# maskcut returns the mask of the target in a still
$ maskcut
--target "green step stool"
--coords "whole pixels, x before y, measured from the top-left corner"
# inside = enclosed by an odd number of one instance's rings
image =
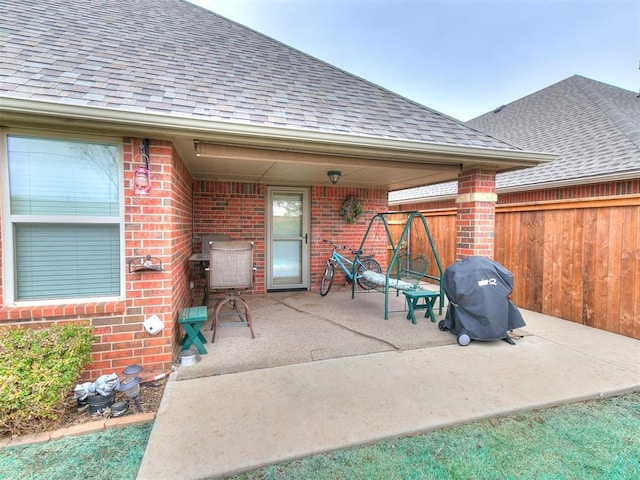
[[[199,306],[197,307],[188,307],[181,309],[179,316],[178,322],[184,329],[186,334],[182,341],[182,350],[187,350],[193,343],[200,354],[206,354],[207,351],[203,344],[208,342],[200,331],[202,327],[208,320],[208,312],[206,306]]]
[[[410,289],[402,291],[406,298],[408,306],[408,310],[407,319],[411,320],[413,324],[416,324],[415,311],[420,310],[426,310],[425,317],[430,316],[431,321],[435,323],[436,319],[433,310],[436,300],[440,297],[440,292],[429,290]],[[421,299],[425,299],[423,303],[419,303]]]

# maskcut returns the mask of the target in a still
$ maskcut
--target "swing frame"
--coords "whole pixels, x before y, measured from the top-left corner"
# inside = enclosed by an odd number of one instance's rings
[[[384,285],[381,280],[374,288],[385,295],[384,312],[384,319],[388,320],[389,310],[389,293],[391,289],[395,290],[397,296],[401,290],[407,289],[414,290],[421,290],[420,282],[425,279],[435,282],[439,287],[438,297],[439,301],[439,314],[442,314],[444,299],[444,292],[441,286],[441,281],[443,274],[443,268],[436,250],[432,236],[427,224],[426,218],[418,211],[395,211],[377,213],[370,221],[355,258],[354,263],[358,261],[358,256],[363,255],[365,244],[374,224],[383,223],[387,242],[393,253],[392,257],[387,266],[384,277]],[[428,265],[428,258],[423,271],[419,272],[411,268],[406,269],[406,261],[413,262],[420,261],[420,257],[411,257],[410,244],[405,249],[404,245],[409,240],[414,219],[417,219],[417,224],[423,227],[427,237],[429,246],[439,275],[431,275],[427,273]],[[406,222],[403,230],[397,242],[394,242],[387,220],[390,215],[402,215],[406,215]],[[401,274],[408,274],[413,282],[412,286],[398,287]],[[355,281],[352,285],[352,300],[356,296]]]

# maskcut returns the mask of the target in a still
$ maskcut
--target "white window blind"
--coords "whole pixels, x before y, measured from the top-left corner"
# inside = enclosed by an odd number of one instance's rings
[[[120,294],[120,236],[118,147],[114,144],[92,143],[55,139],[9,136],[7,140],[8,148],[11,221],[13,225],[13,232],[16,300],[34,300],[116,296]]]

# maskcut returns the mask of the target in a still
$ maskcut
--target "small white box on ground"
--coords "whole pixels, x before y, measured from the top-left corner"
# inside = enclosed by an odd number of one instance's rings
[[[164,324],[157,315],[153,315],[145,320],[143,323],[144,328],[149,334],[154,335],[160,332],[164,329]]]

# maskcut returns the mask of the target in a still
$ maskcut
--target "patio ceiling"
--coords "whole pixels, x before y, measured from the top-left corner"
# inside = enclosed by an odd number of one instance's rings
[[[392,191],[456,180],[461,169],[474,167],[506,171],[529,167],[552,160],[553,155],[482,147],[468,147],[375,137],[332,134],[289,129],[278,129],[241,125],[227,125],[221,130],[213,129],[191,136],[174,135],[172,141],[195,178],[205,180],[251,182],[289,186],[310,185],[331,185],[326,173],[331,170],[341,171],[338,186],[386,189]]]
[[[250,182],[289,186],[298,185],[330,185],[326,171],[337,170],[343,173],[337,185],[342,186],[396,190],[455,180],[460,170],[475,167],[506,171],[534,166],[553,159],[552,155],[514,150],[459,146],[415,141],[258,126],[195,118],[123,111],[20,99],[2,99],[0,110],[3,125],[15,127],[57,129],[80,133],[160,139],[171,141],[194,177],[199,180]],[[194,148],[195,142],[199,143],[199,156]]]
[[[460,164],[423,163],[419,161],[403,159],[396,153],[345,154],[310,153],[299,149],[265,149],[254,145],[249,147],[224,143],[214,143],[199,141],[199,155],[195,155],[192,139],[176,140],[176,147],[187,163],[195,178],[209,180],[250,182],[290,186],[299,185],[331,185],[327,175],[329,170],[337,170],[342,173],[337,185],[366,188],[380,188],[392,190],[439,182],[457,178]]]
[[[533,166],[543,161],[549,161],[552,157],[545,155],[506,150],[462,147],[385,139],[349,136],[338,138],[334,135],[311,135],[312,139],[304,138],[273,137],[268,135],[218,134],[208,132],[193,139],[189,137],[174,137],[174,144],[196,179],[208,180],[252,182],[290,186],[297,185],[331,185],[326,173],[332,169],[342,172],[338,185],[361,188],[380,188],[392,191],[455,180],[462,168],[478,167],[506,171]],[[194,142],[199,143],[197,155]]]

